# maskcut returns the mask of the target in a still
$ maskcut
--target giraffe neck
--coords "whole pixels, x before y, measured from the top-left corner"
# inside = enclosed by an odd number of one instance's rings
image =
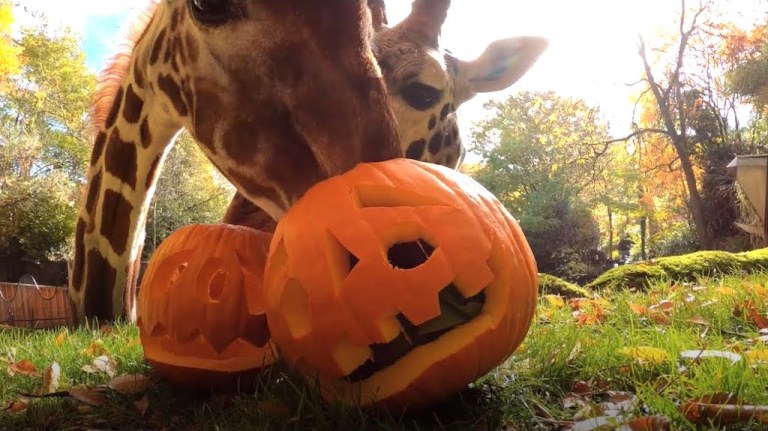
[[[85,202],[81,210],[76,230],[75,251],[69,291],[76,310],[80,310],[77,321],[88,315],[105,320],[123,314],[131,319],[135,317],[134,292],[144,237],[145,219],[163,161],[181,127],[178,119],[181,114],[161,102],[161,98],[151,89],[146,77],[136,75],[144,56],[134,55],[128,74],[117,91],[112,108],[94,141]],[[85,289],[99,289],[89,293]]]

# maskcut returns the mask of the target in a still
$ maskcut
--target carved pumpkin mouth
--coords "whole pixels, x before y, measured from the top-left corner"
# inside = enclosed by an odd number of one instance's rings
[[[438,299],[440,306],[440,315],[420,324],[414,324],[402,313],[397,314],[396,318],[400,325],[401,331],[399,335],[391,341],[386,343],[376,343],[369,345],[373,356],[345,377],[352,384],[369,378],[379,371],[393,364],[419,346],[427,344],[456,328],[470,321],[480,314],[485,303],[486,297],[484,290],[466,299],[452,282],[439,292]],[[394,267],[402,269],[413,269],[425,263],[436,249],[422,239],[413,242],[397,243],[388,250],[388,259]],[[350,254],[350,266],[353,267],[357,260],[355,256]]]

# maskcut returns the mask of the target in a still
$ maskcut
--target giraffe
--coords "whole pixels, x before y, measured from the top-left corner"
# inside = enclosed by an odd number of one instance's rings
[[[548,46],[547,40],[541,37],[523,36],[499,40],[490,43],[479,57],[471,61],[460,60],[441,47],[439,41],[441,31],[451,4],[450,0],[414,0],[410,15],[395,26],[389,27],[383,0],[369,0],[375,33],[373,41],[373,50],[385,80],[390,104],[396,120],[403,151],[406,157],[458,169],[465,157],[465,148],[461,141],[456,113],[458,107],[480,93],[500,91],[507,88],[519,80],[538,59]],[[242,225],[264,230],[273,230],[277,222],[241,194],[235,193],[222,222]]]
[[[80,207],[75,236],[74,258],[70,265],[69,299],[78,324],[85,318],[107,320],[122,316],[135,320],[135,288],[147,210],[165,157],[179,131],[187,128],[208,158],[249,201],[256,203],[275,220],[314,183],[352,168],[358,163],[403,157],[382,77],[371,50],[372,25],[370,12],[364,0],[291,0],[269,1],[235,0],[153,0],[131,32],[125,51],[118,53],[103,75],[93,103],[94,138],[86,188]]]

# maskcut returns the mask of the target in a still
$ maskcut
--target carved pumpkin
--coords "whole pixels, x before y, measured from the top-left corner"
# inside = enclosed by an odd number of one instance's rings
[[[137,322],[146,360],[151,364],[158,375],[170,382],[181,386],[214,389],[233,389],[241,385],[248,386],[262,368],[276,362],[276,351],[271,342],[263,304],[262,287],[263,271],[272,234],[243,227],[219,224],[215,225],[192,225],[181,228],[165,239],[152,256],[142,281],[138,299]]]
[[[381,404],[394,409],[424,407],[457,392],[505,360],[523,342],[533,317],[537,296],[537,266],[520,226],[492,194],[465,174],[436,165],[405,159],[359,165],[350,171],[317,184],[289,210],[277,225],[265,271],[264,290],[269,327],[282,358],[301,372],[319,380],[327,398],[366,405]]]

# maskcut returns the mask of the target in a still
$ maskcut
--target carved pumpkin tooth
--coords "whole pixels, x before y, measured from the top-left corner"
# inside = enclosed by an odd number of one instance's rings
[[[279,221],[264,273],[265,308],[272,337],[288,364],[322,382],[324,396],[346,402],[381,403],[393,409],[424,407],[459,391],[506,359],[523,342],[532,321],[537,297],[537,270],[535,260],[519,225],[492,194],[465,174],[444,167],[406,159],[361,164],[346,173],[314,185]]]
[[[272,344],[263,305],[262,284],[263,270],[272,234],[240,227],[221,224],[217,225],[192,225],[181,228],[164,240],[154,253],[144,275],[139,293],[137,322],[146,360],[160,377],[180,387],[230,390],[254,385],[256,375],[265,367],[277,361],[276,347]]]

